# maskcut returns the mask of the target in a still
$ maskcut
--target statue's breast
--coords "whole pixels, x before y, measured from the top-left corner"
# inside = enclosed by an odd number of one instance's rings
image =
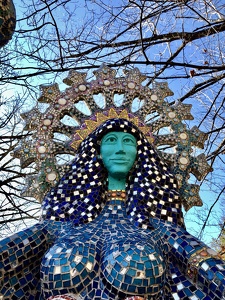
[[[137,241],[128,238],[126,241],[119,241],[113,244],[107,243],[104,248],[103,258],[101,264],[101,271],[107,283],[108,283],[113,287],[125,293],[144,294],[144,295],[151,294],[151,295],[159,292],[164,284],[166,267],[162,256],[150,245],[141,240]]]
[[[91,283],[93,278],[98,274],[99,270],[100,260],[99,249],[95,243],[74,240],[70,245],[66,242],[55,243],[46,254],[42,261],[41,270],[42,291],[46,297],[57,294],[62,294],[67,292],[71,292],[78,294],[87,286]]]

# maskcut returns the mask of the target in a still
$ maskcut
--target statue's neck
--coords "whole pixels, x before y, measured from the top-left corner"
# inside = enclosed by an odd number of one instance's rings
[[[124,178],[116,178],[112,177],[109,173],[108,178],[108,190],[125,190],[126,182],[126,177]]]

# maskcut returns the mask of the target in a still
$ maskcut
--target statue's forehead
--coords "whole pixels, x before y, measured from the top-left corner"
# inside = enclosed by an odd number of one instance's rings
[[[132,139],[136,141],[137,140],[135,136],[132,134],[125,131],[111,131],[103,135],[102,140],[100,141],[104,141],[108,136],[113,135],[119,138],[124,138],[122,137],[128,136],[132,138]]]

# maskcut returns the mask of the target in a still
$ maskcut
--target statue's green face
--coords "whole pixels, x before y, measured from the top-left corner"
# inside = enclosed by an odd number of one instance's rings
[[[100,152],[102,157],[103,162],[107,170],[109,175],[114,178],[120,179],[121,178],[125,178],[132,167],[135,161],[137,153],[137,145],[136,138],[131,134],[124,132],[110,132],[104,136],[101,142]]]

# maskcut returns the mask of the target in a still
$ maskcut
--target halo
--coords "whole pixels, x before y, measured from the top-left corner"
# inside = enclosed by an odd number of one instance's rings
[[[14,157],[19,158],[23,169],[35,163],[36,175],[27,175],[27,183],[23,195],[37,198],[40,202],[49,190],[66,171],[68,164],[63,165],[56,159],[60,155],[75,155],[75,151],[82,140],[105,120],[112,118],[124,118],[134,123],[145,135],[148,140],[153,143],[158,153],[171,167],[178,181],[179,190],[183,205],[186,210],[194,206],[201,206],[202,202],[199,195],[199,185],[187,183],[191,172],[199,181],[212,170],[208,164],[204,154],[192,156],[193,146],[204,149],[204,143],[207,138],[207,134],[203,133],[195,125],[190,131],[182,121],[194,119],[190,113],[191,105],[178,102],[172,105],[165,101],[166,96],[173,95],[166,82],[154,82],[151,88],[142,84],[147,77],[140,73],[139,69],[135,68],[125,72],[125,76],[116,77],[116,71],[103,64],[98,70],[94,71],[95,79],[89,81],[85,80],[87,74],[71,70],[68,76],[63,82],[70,86],[61,93],[57,84],[41,86],[42,95],[37,101],[48,104],[48,108],[43,113],[35,107],[27,113],[22,114],[22,118],[26,121],[25,129],[33,134],[27,139],[22,140],[21,145],[14,153]],[[57,134],[66,137],[58,142]],[[66,122],[66,118],[71,121]]]

